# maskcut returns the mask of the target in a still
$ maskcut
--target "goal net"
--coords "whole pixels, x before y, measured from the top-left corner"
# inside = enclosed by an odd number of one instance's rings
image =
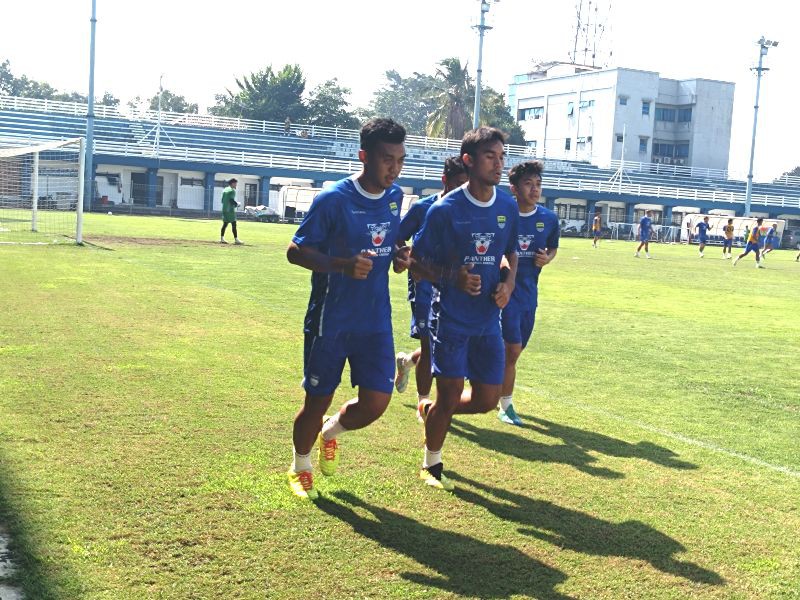
[[[81,243],[83,188],[83,140],[79,138],[68,140],[49,141],[31,146],[30,140],[19,141],[12,138],[0,138],[0,243]]]

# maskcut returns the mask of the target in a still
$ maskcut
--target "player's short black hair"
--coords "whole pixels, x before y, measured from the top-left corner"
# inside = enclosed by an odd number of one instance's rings
[[[406,131],[404,127],[390,118],[373,118],[363,125],[360,131],[360,148],[368,152],[374,149],[380,142],[396,144],[403,143],[406,137]]]
[[[508,174],[509,182],[513,185],[517,185],[524,177],[533,176],[537,176],[541,180],[544,167],[543,161],[526,161],[517,164],[512,167]]]
[[[504,132],[497,128],[483,126],[476,129],[469,131],[463,135],[460,154],[462,155],[467,154],[474,157],[480,146],[498,141],[505,145],[508,136]]]
[[[230,185],[234,183],[238,183],[238,180],[235,178],[230,178],[232,179],[228,180],[228,184]]]
[[[444,163],[443,174],[445,179],[449,180],[457,176],[467,172],[466,168],[460,156],[451,156],[446,159]]]
[[[733,222],[733,218],[729,218],[728,220],[728,224],[729,223]]]
[[[763,217],[759,217],[756,222],[757,222],[759,225],[763,223]]]

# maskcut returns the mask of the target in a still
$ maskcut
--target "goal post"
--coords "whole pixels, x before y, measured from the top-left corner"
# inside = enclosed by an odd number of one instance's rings
[[[26,139],[0,137],[0,243],[82,243],[85,144],[82,138],[36,142]]]

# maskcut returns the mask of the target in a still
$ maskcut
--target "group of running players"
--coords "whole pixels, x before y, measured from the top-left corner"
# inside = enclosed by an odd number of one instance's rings
[[[319,469],[326,477],[335,474],[340,460],[339,438],[347,432],[363,428],[380,418],[388,406],[393,390],[405,391],[411,371],[415,369],[418,397],[417,416],[424,426],[425,448],[419,478],[433,488],[452,490],[454,486],[443,471],[442,451],[453,415],[483,413],[497,409],[500,420],[511,425],[522,425],[512,401],[517,361],[534,329],[539,272],[556,257],[560,228],[555,214],[539,204],[543,164],[534,160],[515,165],[508,174],[513,197],[497,187],[504,172],[506,134],[496,128],[480,127],[464,135],[459,155],[445,160],[441,193],[417,201],[401,220],[403,192],[396,182],[405,160],[405,129],[392,119],[377,118],[364,125],[360,133],[360,173],[335,183],[318,194],[287,249],[287,260],[311,271],[311,293],[304,324],[304,401],[293,423],[293,460],[287,474],[290,489],[299,498],[316,499],[312,470],[312,448],[317,442]],[[389,286],[389,268],[398,274],[407,271],[412,314],[411,334],[421,345],[412,353],[394,352]],[[359,392],[331,416],[326,416],[347,360],[350,366],[351,383]],[[436,383],[435,401],[430,397],[433,379]]]

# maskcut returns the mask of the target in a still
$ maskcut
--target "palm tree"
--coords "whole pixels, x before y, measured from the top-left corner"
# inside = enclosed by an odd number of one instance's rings
[[[471,123],[474,88],[466,64],[462,66],[459,58],[452,57],[439,61],[430,95],[435,107],[433,111],[429,116],[426,130],[427,136],[461,139]]]

